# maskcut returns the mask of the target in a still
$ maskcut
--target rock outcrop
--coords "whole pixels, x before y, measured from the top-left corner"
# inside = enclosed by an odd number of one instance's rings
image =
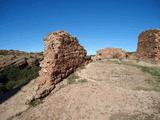
[[[59,31],[59,32],[50,33],[46,39],[44,40],[45,44],[44,59],[41,63],[40,65],[41,69],[39,73],[39,76],[36,81],[37,86],[35,89],[36,92],[34,96],[34,99],[45,97],[47,95],[54,89],[56,84],[76,70],[76,68],[77,68],[86,62],[88,58],[86,55],[87,53],[85,49],[79,44],[77,38],[75,37],[73,37],[69,34],[63,31]]]
[[[38,66],[40,62],[43,58],[43,55],[40,53],[29,53],[21,51],[11,50],[0,50],[0,71],[5,69],[6,68],[10,66],[16,66],[20,68],[23,68],[27,66],[32,65],[34,64]]]
[[[123,59],[128,57],[128,54],[124,51],[122,49],[116,48],[105,48],[103,49],[102,49],[98,51],[97,50],[96,56],[92,59],[96,60],[107,59],[111,59],[115,58],[119,59]]]
[[[154,62],[160,62],[160,30],[148,30],[146,31],[141,33],[138,38],[138,46],[136,54],[138,58],[140,58],[147,61]]]

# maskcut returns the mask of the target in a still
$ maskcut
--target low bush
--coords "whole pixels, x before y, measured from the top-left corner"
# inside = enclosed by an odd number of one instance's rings
[[[72,84],[76,82],[76,78],[77,79],[80,77],[78,76],[74,73],[70,75],[67,79],[68,84]]]
[[[21,69],[17,66],[13,66],[13,65],[8,67],[2,71],[0,71],[0,94],[2,94],[13,89],[24,85],[30,81],[31,80],[37,77],[38,76],[38,72],[40,69],[40,67],[35,65],[31,65],[26,67],[22,69]]]
[[[31,107],[34,107],[42,103],[42,100],[38,99],[36,100],[31,101],[28,105]]]

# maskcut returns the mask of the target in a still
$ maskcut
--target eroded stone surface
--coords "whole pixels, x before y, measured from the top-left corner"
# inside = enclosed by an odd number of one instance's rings
[[[160,62],[160,30],[148,30],[146,31],[141,33],[139,36],[138,41],[139,39],[138,43],[137,54],[136,52],[137,57],[141,58],[148,61],[156,62]]]
[[[44,60],[40,63],[41,69],[39,73],[39,79],[38,77],[36,81],[37,83],[37,87],[35,87],[36,92],[34,96],[35,98],[35,99],[43,97],[47,95],[54,89],[55,85],[74,71],[75,71],[75,69],[83,64],[87,61],[86,51],[78,42],[77,38],[75,37],[73,37],[69,34],[63,31],[58,31],[60,32],[55,32],[48,35],[44,42],[46,47],[44,53]]]
[[[98,51],[97,50],[96,56],[92,59],[96,60],[103,59],[110,59],[115,58],[120,59],[127,58],[127,56],[128,56],[126,52],[121,49],[117,48],[105,48],[103,49],[102,49]]]
[[[39,65],[40,61],[43,59],[43,55],[40,54],[42,53],[29,53],[21,51],[11,50],[0,50],[0,71],[5,69],[6,68],[10,66],[16,66],[22,69],[23,68],[29,65],[35,64],[33,65]]]

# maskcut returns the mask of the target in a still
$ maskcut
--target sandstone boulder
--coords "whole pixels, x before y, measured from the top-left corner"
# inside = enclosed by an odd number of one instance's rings
[[[156,29],[158,30],[154,29],[156,30],[148,30],[144,32],[141,33],[138,38],[138,46],[136,54],[138,58],[148,61],[153,62],[160,62],[160,30]]]

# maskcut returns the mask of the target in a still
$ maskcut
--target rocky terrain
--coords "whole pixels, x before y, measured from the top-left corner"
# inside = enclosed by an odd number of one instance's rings
[[[25,104],[26,96],[31,92],[31,88],[34,88],[34,80],[24,87],[17,94],[7,101],[0,105],[0,118],[2,119],[25,120],[43,120],[45,119],[58,120],[105,120],[160,120],[160,89],[159,74],[152,74],[156,71],[153,70],[160,70],[160,67],[156,67],[151,64],[133,63],[133,61],[106,60],[105,60],[100,61],[92,62],[85,67],[79,68],[76,72],[60,83],[56,85],[56,89],[51,92],[50,95],[39,101],[39,100],[33,102],[28,105]]]
[[[40,62],[43,58],[43,54],[41,53],[29,53],[21,51],[11,50],[0,50],[0,93],[1,97],[0,98],[0,102],[4,101],[2,100],[7,98],[2,95],[9,91],[9,94],[11,90],[12,92],[17,90],[22,86],[26,84],[31,80],[37,77],[38,76],[38,72],[40,68],[39,65]],[[6,95],[9,97],[10,95]]]
[[[79,44],[78,39],[63,31],[55,32],[48,35],[44,42],[46,47],[44,53],[44,59],[40,64],[41,68],[39,75],[36,79],[34,79],[24,86],[14,95],[0,104],[0,119],[9,120],[81,120],[160,120],[160,64],[155,64],[142,61],[143,60],[138,58],[150,59],[149,55],[146,58],[146,54],[150,48],[153,55],[151,47],[144,49],[140,49],[145,45],[149,46],[149,40],[143,40],[142,45],[139,39],[138,49],[136,53],[128,53],[118,48],[108,48],[98,51],[96,56],[92,57],[93,61],[88,57],[85,49]],[[158,50],[154,53],[157,60],[159,52],[159,46]],[[153,47],[155,44],[151,44]],[[145,56],[141,53],[145,53]],[[21,70],[23,67],[19,67]]]
[[[38,66],[39,62],[43,59],[43,53],[29,53],[21,51],[11,50],[0,50],[0,70],[2,70],[9,66],[14,65],[20,68],[26,67],[28,65],[37,64]]]
[[[45,45],[46,47],[44,53],[44,59],[41,63],[40,65],[41,67],[41,71],[39,72],[39,76],[36,81],[37,81],[35,89],[32,91],[35,91],[35,93],[33,93],[33,97],[29,98],[29,101],[39,98],[41,98],[49,94],[55,87],[55,85],[61,81],[69,75],[76,70],[76,68],[80,67],[80,66],[85,64],[89,59],[89,57],[87,57],[87,53],[85,49],[79,44],[77,38],[72,36],[68,33],[63,31],[59,31],[49,34],[48,36],[45,40]]]

